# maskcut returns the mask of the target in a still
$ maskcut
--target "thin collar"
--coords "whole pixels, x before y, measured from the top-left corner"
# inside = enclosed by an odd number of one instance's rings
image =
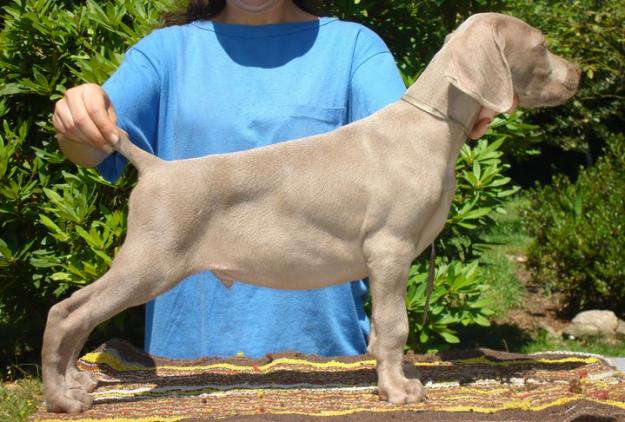
[[[406,94],[401,97],[401,100],[411,105],[416,108],[421,110],[435,117],[452,122],[461,127],[463,131],[468,138],[470,130],[462,123],[458,120],[452,117],[429,105],[424,103],[413,97]]]

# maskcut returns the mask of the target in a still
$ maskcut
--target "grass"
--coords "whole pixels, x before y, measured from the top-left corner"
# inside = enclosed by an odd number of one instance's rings
[[[38,378],[28,377],[12,382],[0,382],[0,420],[14,422],[27,420],[36,410],[42,399],[41,382]]]
[[[599,338],[590,337],[571,340],[559,340],[549,338],[545,331],[540,331],[533,341],[522,347],[520,351],[524,353],[531,353],[543,351],[550,351],[561,350],[577,352],[582,352],[598,354],[605,356],[616,357],[625,357],[625,341],[621,341],[607,342]]]
[[[495,216],[496,225],[492,225],[489,230],[482,235],[484,240],[501,245],[502,252],[519,254],[525,252],[532,240],[524,226],[521,217],[522,210],[529,206],[529,202],[524,196],[519,195],[507,202],[504,206],[503,210],[504,212]]]
[[[568,340],[550,337],[546,331],[542,330],[530,331],[524,330],[513,324],[501,323],[494,323],[489,327],[471,326],[461,329],[459,333],[462,342],[452,348],[457,349],[470,349],[482,347],[511,352],[530,353],[545,351],[566,351],[592,353],[612,357],[625,357],[625,341],[606,341],[600,338],[594,337],[581,338]]]
[[[495,312],[494,316],[497,318],[505,317],[507,311],[520,305],[525,294],[524,287],[515,274],[515,266],[505,254],[495,251],[489,251],[481,258],[482,270],[482,279],[488,287],[483,296],[492,304],[492,308]]]
[[[509,309],[516,307],[520,305],[526,293],[524,286],[516,275],[517,265],[512,261],[518,256],[523,256],[531,241],[531,237],[527,233],[521,221],[520,214],[522,208],[527,202],[519,196],[506,204],[505,213],[496,216],[497,225],[492,225],[482,236],[483,241],[496,246],[486,248],[481,256],[480,263],[483,269],[482,277],[487,288],[485,296],[493,305],[496,317],[503,317]]]

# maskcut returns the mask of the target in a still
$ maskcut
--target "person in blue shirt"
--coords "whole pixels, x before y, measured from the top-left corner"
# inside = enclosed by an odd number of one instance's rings
[[[120,176],[126,161],[110,148],[122,128],[134,143],[164,159],[171,160],[238,151],[325,132],[362,118],[399,99],[405,88],[390,52],[380,37],[362,25],[313,15],[302,1],[282,0],[189,1],[186,11],[175,16],[177,24],[157,29],[129,49],[122,64],[104,85],[87,84],[68,89],[63,99],[57,102],[53,119],[60,148],[67,158],[82,166],[97,166],[104,177],[113,181]],[[228,289],[210,273],[201,273],[184,280],[177,286],[147,304],[145,348],[150,354],[175,358],[193,358],[203,356],[231,356],[241,352],[252,357],[287,350],[324,355],[353,355],[366,352],[369,323],[363,307],[368,285],[362,280],[322,289],[305,291],[279,291],[236,282]]]

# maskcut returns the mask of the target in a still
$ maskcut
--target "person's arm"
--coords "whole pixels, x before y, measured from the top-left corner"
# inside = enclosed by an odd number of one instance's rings
[[[382,39],[370,30],[363,28],[359,36],[354,55],[354,59],[350,85],[349,110],[348,118],[350,122],[366,117],[383,107],[398,100],[405,91],[405,86],[393,57]]]
[[[117,126],[128,134],[130,140],[141,148],[152,153],[156,153],[157,133],[159,121],[160,95],[162,87],[163,60],[166,52],[161,42],[161,35],[156,31],[144,38],[127,52],[121,65],[102,86],[109,98],[117,115]],[[98,170],[107,179],[113,181],[119,178],[126,164],[127,160],[118,153],[114,152],[98,165]]]
[[[123,62],[102,87],[95,84],[85,84],[67,90],[63,99],[57,102],[52,120],[56,130],[60,149],[68,159],[79,165],[89,167],[97,166],[104,177],[110,180],[117,180],[125,164],[125,159],[113,151],[111,144],[115,142],[120,128],[128,133],[131,140],[147,150],[153,151],[156,135],[161,83],[159,56],[163,51],[160,44],[160,37],[154,32],[127,51]]]

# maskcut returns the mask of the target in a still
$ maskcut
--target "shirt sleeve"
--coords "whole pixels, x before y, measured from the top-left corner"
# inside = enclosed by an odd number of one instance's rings
[[[354,53],[354,57],[351,75],[348,118],[350,122],[366,117],[383,107],[398,100],[406,89],[394,59],[388,48],[380,37],[369,29],[363,27],[358,36]]]
[[[117,125],[129,134],[130,140],[146,151],[153,153],[157,150],[157,128],[161,80],[161,75],[158,51],[157,34],[153,32],[127,51],[123,61],[119,67],[103,85],[102,87],[111,100],[117,116]],[[123,156],[115,152],[98,165],[98,169],[104,178],[111,181],[117,180],[120,176],[127,161]]]

